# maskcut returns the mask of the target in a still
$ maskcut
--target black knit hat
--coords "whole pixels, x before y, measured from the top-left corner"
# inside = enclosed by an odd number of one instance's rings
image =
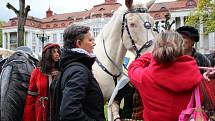
[[[199,34],[198,30],[191,26],[183,26],[181,27],[180,27],[177,29],[176,30],[178,33],[187,35],[189,37],[196,42],[200,41],[199,40]]]

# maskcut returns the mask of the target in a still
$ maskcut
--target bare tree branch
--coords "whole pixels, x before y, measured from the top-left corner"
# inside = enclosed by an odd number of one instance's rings
[[[25,15],[24,13],[25,17],[27,17],[29,11],[31,10],[29,5],[27,5],[25,9]]]
[[[9,3],[7,3],[6,7],[9,9],[13,10],[17,16],[19,16],[19,12],[14,6]]]

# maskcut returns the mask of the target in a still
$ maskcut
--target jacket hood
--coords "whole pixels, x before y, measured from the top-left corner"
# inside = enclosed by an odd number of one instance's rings
[[[175,63],[163,65],[159,64],[153,59],[150,61],[152,61],[150,65],[148,67],[153,66],[153,68],[148,69],[149,73],[149,75],[155,83],[156,84],[159,86],[163,87],[175,92],[181,92],[193,89],[195,86],[199,84],[202,79],[203,79],[201,74],[196,63],[195,59],[190,56],[184,55],[185,56],[178,57],[175,62]]]
[[[91,70],[92,69],[92,65],[93,65],[95,61],[95,57],[91,57],[88,55],[84,53],[79,53],[81,52],[74,51],[67,49],[62,49],[61,52],[60,68],[62,70],[68,65],[73,62],[78,62],[83,64],[88,68]]]

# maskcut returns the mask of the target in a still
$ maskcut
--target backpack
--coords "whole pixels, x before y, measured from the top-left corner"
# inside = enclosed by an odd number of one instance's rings
[[[188,104],[186,109],[182,111],[180,115],[179,116],[179,121],[208,121],[208,118],[205,112],[204,113],[204,109],[203,111],[202,109],[200,100],[199,87],[198,85],[194,90],[191,97],[189,104]],[[195,108],[194,106],[195,104]]]
[[[29,83],[30,79],[31,73],[36,66],[38,62],[39,61],[35,58],[31,56],[20,50],[21,51],[17,51],[11,55],[11,56],[6,59],[2,67],[2,71],[0,76],[1,96],[1,106],[0,104],[1,112],[1,121],[21,121],[24,110],[25,100],[27,93]]]
[[[2,72],[2,68],[7,59],[5,58],[6,59],[2,59],[0,62],[0,74]]]
[[[65,67],[58,76],[57,80],[53,81],[50,87],[49,93],[51,97],[49,98],[50,100],[49,105],[50,103],[51,108],[48,109],[50,110],[48,115],[50,115],[51,121],[60,121],[60,108],[62,97],[62,92],[64,88],[63,86],[62,88],[62,83],[66,83],[61,81],[63,80],[61,80],[64,72],[66,69],[72,66],[80,66],[86,69],[87,70],[88,70],[89,75],[92,75],[90,71],[87,67],[82,64],[78,62],[74,62],[70,64]]]

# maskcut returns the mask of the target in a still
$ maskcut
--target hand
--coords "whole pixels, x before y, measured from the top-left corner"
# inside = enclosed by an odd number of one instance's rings
[[[206,70],[206,71],[203,75],[204,79],[207,81],[215,80],[215,68],[211,69]]]
[[[120,120],[122,119],[118,118],[113,121],[122,121]]]

